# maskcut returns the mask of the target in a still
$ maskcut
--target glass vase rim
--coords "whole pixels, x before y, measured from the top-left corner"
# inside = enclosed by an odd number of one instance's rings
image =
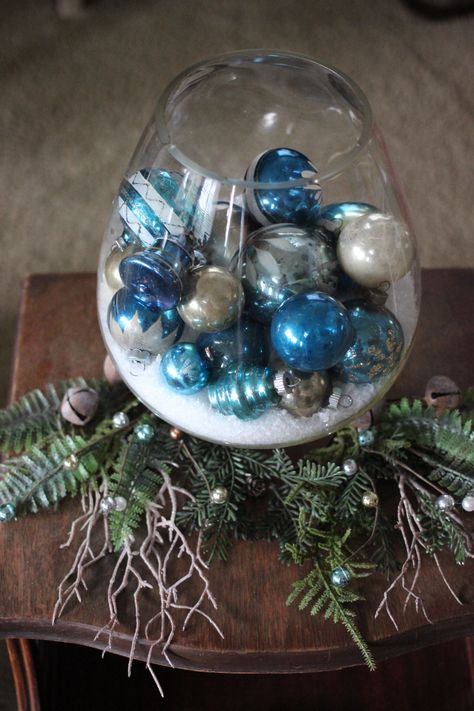
[[[314,182],[314,178],[304,178],[293,181],[265,183],[249,179],[223,176],[199,164],[184,153],[172,142],[165,115],[168,102],[174,91],[183,80],[189,75],[208,66],[240,57],[245,58],[255,58],[259,56],[294,59],[302,61],[329,72],[347,85],[356,97],[361,107],[362,119],[362,129],[355,145],[349,152],[328,171],[317,173],[317,180],[327,180],[343,172],[356,158],[364,149],[370,140],[373,128],[373,115],[369,101],[358,84],[345,73],[331,65],[320,62],[305,54],[285,50],[271,49],[244,49],[223,53],[197,62],[184,69],[170,81],[161,93],[154,113],[156,129],[160,140],[171,156],[187,169],[201,176],[205,179],[210,179],[225,185],[246,189],[258,188],[275,190],[306,186]]]

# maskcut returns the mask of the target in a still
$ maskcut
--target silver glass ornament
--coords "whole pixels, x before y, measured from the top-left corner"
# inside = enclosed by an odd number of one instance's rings
[[[15,518],[16,514],[16,510],[14,505],[9,502],[0,505],[0,523],[5,523]]]
[[[115,499],[111,496],[106,496],[101,500],[100,504],[100,508],[103,514],[107,515],[108,514],[112,512],[116,509],[115,503]]]
[[[126,508],[128,503],[126,498],[122,496],[118,496],[114,497],[114,503],[115,511],[119,512],[123,512]]]
[[[302,227],[290,224],[277,224],[262,228],[251,234],[246,245],[242,261],[242,281],[245,291],[247,308],[252,316],[258,320],[266,323],[270,321],[274,313],[285,300],[296,294],[311,291],[322,291],[329,294],[334,294],[337,287],[339,270],[334,244],[321,230]]]
[[[227,502],[228,496],[228,491],[226,487],[222,486],[216,486],[210,493],[210,499],[213,504],[221,505]]]
[[[387,282],[392,283],[397,281],[411,269],[415,258],[415,245],[411,235],[404,224],[389,214],[376,212],[352,221],[343,228],[340,234],[337,245],[337,253],[340,264],[346,273],[357,283],[368,288],[377,287]]]
[[[343,462],[342,466],[344,473],[348,476],[352,476],[358,471],[358,467],[357,462],[353,459],[348,459]]]
[[[281,394],[280,406],[287,410],[295,417],[310,417],[315,413],[324,405],[329,393],[330,383],[329,375],[326,371],[322,371],[310,373],[304,373],[290,369],[293,376],[293,381]]]
[[[362,505],[367,508],[376,508],[379,502],[379,498],[377,494],[373,491],[366,491],[362,497]]]
[[[233,325],[241,312],[244,302],[244,295],[240,282],[233,274],[221,267],[215,266],[202,266],[191,272],[187,280],[178,310],[179,314],[185,323],[195,330],[206,333],[224,330]]]
[[[448,494],[443,494],[436,499],[435,504],[437,508],[441,511],[447,512],[453,509],[455,502],[454,498]]]
[[[474,495],[472,494],[467,494],[462,500],[461,505],[464,511],[469,512],[473,512],[474,510]]]
[[[332,584],[336,587],[343,587],[347,586],[351,579],[351,575],[348,569],[341,566],[337,566],[331,573],[331,580]]]
[[[133,242],[130,244],[124,245],[122,249],[121,243],[117,242],[112,246],[111,251],[105,261],[104,266],[104,277],[109,287],[115,291],[123,287],[123,283],[119,271],[120,264],[123,259],[136,253],[139,249],[139,245]]]
[[[125,412],[119,411],[113,415],[112,420],[112,425],[114,429],[121,429],[127,426],[130,421],[129,416]]]

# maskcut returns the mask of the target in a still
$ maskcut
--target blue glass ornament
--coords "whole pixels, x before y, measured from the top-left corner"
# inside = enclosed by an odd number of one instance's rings
[[[7,522],[15,518],[16,514],[16,510],[14,505],[8,502],[4,504],[0,505],[0,523]]]
[[[353,341],[354,331],[347,312],[343,305],[328,295],[320,292],[296,295],[284,302],[274,315],[271,328],[271,338],[274,349],[284,362],[298,370],[309,372],[325,370],[333,366],[342,358]]]
[[[166,352],[162,359],[160,367],[163,378],[170,387],[181,394],[186,395],[194,394],[206,386],[209,380],[211,368],[209,362],[199,352],[198,348],[192,343],[182,342],[175,345]]]
[[[192,217],[192,202],[184,197],[181,187],[182,177],[179,173],[158,169],[143,169],[125,178],[120,188],[119,195],[119,213],[128,232],[136,236],[142,245],[146,247],[154,246],[159,238],[167,236],[179,236],[189,227]]]
[[[148,423],[141,423],[134,428],[134,433],[137,438],[138,439],[143,442],[147,442],[151,440],[154,436],[155,432],[154,428]]]
[[[184,325],[175,308],[164,312],[148,309],[135,299],[129,290],[122,288],[112,297],[108,313],[108,326],[111,334],[116,342],[123,348],[129,350],[139,350],[155,354],[161,353],[180,338]]]
[[[132,292],[136,299],[149,308],[167,310],[175,307],[179,302],[183,288],[183,280],[193,261],[191,246],[188,238],[184,234],[176,239],[167,238],[158,240],[154,249],[138,253],[124,259],[120,263],[119,271],[123,284]]]
[[[358,433],[358,442],[361,447],[369,447],[373,444],[375,440],[375,436],[373,431],[369,429],[362,431]]]
[[[322,231],[312,228],[305,228],[288,224],[266,226],[256,231],[249,238],[242,258],[242,281],[245,291],[247,308],[252,316],[263,323],[269,323],[274,313],[284,301],[295,294],[307,291],[322,291],[333,295],[337,287],[339,267],[337,261],[335,247]]]
[[[373,212],[377,212],[377,208],[367,203],[357,202],[343,202],[339,203],[331,203],[321,209],[317,221],[317,225],[322,227],[335,239],[337,239],[341,231],[347,224],[353,220]]]
[[[344,587],[348,585],[351,579],[351,575],[348,569],[341,566],[337,566],[331,573],[331,582],[334,586],[339,588]]]
[[[249,167],[245,176],[247,180],[264,183],[282,183],[311,178],[312,182],[306,185],[285,189],[277,188],[247,189],[245,196],[248,209],[253,218],[260,224],[265,225],[272,223],[292,223],[300,225],[314,224],[319,213],[321,197],[321,189],[316,179],[317,168],[299,151],[287,148],[278,148],[266,151],[255,159]]]
[[[244,316],[237,324],[223,331],[201,334],[196,342],[199,352],[210,361],[214,378],[224,372],[232,365],[238,364],[247,365],[265,365],[269,359],[269,350],[268,335],[265,328]]]
[[[234,415],[240,419],[245,420],[256,419],[266,410],[273,405],[278,404],[280,398],[274,386],[275,372],[267,367],[240,366],[230,369],[215,382],[210,384],[208,389],[209,401],[212,407],[224,415]]]
[[[369,302],[357,300],[346,305],[350,320],[355,331],[355,339],[336,367],[337,374],[344,380],[360,384],[374,382],[389,375],[399,364],[404,344],[403,332],[400,324],[396,318],[388,309]]]

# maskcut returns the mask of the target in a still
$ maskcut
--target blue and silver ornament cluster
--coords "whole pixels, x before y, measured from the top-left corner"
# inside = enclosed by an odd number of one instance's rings
[[[370,384],[388,377],[399,365],[404,345],[403,331],[396,317],[384,305],[391,284],[409,272],[415,256],[412,239],[401,221],[365,202],[324,203],[315,165],[298,150],[277,147],[258,156],[247,169],[245,191],[231,204],[217,198],[209,212],[195,182],[180,173],[155,168],[140,170],[124,180],[119,195],[118,210],[124,231],[105,262],[105,279],[113,293],[108,312],[108,327],[113,338],[133,358],[142,357],[145,364],[157,363],[158,374],[176,394],[191,396],[207,390],[209,405],[222,414],[252,420],[271,407],[282,407],[296,417],[307,417],[336,401],[342,383]]]

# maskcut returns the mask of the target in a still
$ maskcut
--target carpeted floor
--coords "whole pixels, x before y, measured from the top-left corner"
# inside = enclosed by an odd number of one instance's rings
[[[2,129],[0,185],[0,240],[2,263],[0,286],[0,402],[6,397],[20,285],[26,272],[94,270],[110,204],[130,155],[162,89],[177,72],[200,59],[237,48],[254,47],[280,48],[306,53],[351,75],[366,92],[393,155],[412,211],[423,266],[474,266],[472,199],[474,144],[473,118],[474,106],[474,15],[435,23],[412,14],[400,0],[317,0],[240,2],[233,0],[100,0],[91,5],[82,19],[66,21],[57,18],[51,0],[2,0],[0,11],[0,118]]]

